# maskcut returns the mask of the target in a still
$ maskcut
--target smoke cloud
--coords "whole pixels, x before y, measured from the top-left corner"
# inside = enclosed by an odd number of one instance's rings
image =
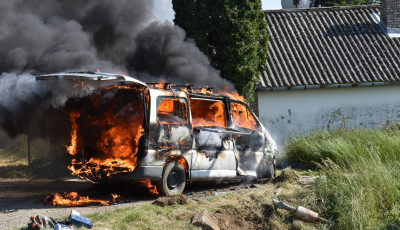
[[[174,83],[195,83],[201,86],[209,85],[219,89],[225,87],[229,89],[233,89],[233,85],[226,80],[221,78],[219,72],[211,66],[207,57],[195,46],[194,42],[189,41],[185,41],[186,33],[180,28],[167,23],[163,24],[155,22],[149,25],[139,34],[135,40],[137,46],[135,50],[129,58],[127,64],[128,68],[132,68],[137,71],[147,71],[153,76],[160,76],[165,75],[175,80]]]
[[[11,137],[34,130],[47,131],[38,124],[50,123],[50,119],[69,119],[59,116],[59,110],[70,96],[85,95],[86,92],[78,92],[66,81],[49,83],[37,82],[33,75],[70,71],[93,71],[97,68],[104,72],[129,72],[133,78],[146,79],[162,79],[175,83],[188,83],[200,86],[211,86],[217,89],[235,89],[231,83],[221,78],[218,71],[211,67],[208,59],[191,41],[185,41],[186,34],[181,28],[168,23],[150,22],[154,19],[151,14],[154,4],[153,0],[15,0],[11,1],[0,1],[0,125]],[[32,127],[32,123],[36,123],[36,127]]]
[[[154,3],[148,0],[98,0],[94,1],[78,0],[74,1],[62,0],[15,0],[11,1],[1,1],[0,9],[0,72],[13,72],[17,73],[26,72],[43,73],[56,72],[74,69],[78,70],[100,68],[107,70],[111,70],[122,63],[129,50],[134,49],[135,44],[132,42],[136,36],[147,23],[151,17],[151,10]]]

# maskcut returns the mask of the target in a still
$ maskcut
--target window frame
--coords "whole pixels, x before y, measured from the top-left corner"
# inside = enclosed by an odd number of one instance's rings
[[[189,104],[187,99],[183,97],[164,96],[163,96],[157,96],[156,99],[156,122],[159,123],[159,112],[158,108],[162,101],[162,100],[167,99],[175,99],[180,100],[180,101],[185,103],[186,107],[186,117],[187,119],[184,124],[183,122],[181,125],[184,126],[190,125],[191,122],[189,116]]]
[[[232,118],[231,125],[241,129],[254,131],[261,132],[262,130],[261,122],[259,121],[257,117],[247,104],[243,102],[235,100],[230,100],[229,104],[230,108],[230,114]],[[235,118],[233,114],[233,110],[232,105],[233,103],[240,104],[244,106],[249,114],[251,115],[256,122],[255,128],[257,128],[254,130],[250,129],[236,125],[235,122]]]

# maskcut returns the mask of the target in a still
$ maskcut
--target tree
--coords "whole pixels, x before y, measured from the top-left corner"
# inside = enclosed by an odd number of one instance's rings
[[[235,84],[236,89],[250,102],[254,100],[254,95],[255,85],[258,81],[258,77],[265,68],[267,59],[267,44],[268,40],[267,27],[261,7],[261,0],[225,0],[221,1],[211,0],[173,0],[173,7],[175,11],[175,23],[185,29],[188,37],[195,40],[197,46],[209,57],[213,66],[221,71],[221,75]]]
[[[377,3],[377,0],[315,0],[314,5],[315,6],[320,6],[318,5],[325,6],[341,6],[356,5],[360,5]]]

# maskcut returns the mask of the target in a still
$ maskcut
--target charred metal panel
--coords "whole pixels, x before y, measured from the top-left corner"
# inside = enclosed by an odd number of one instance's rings
[[[237,175],[236,170],[193,170],[191,175],[191,181],[196,181],[213,180],[232,179],[237,178]]]
[[[219,128],[201,128],[197,127],[195,130],[195,145],[196,153],[194,158],[194,162],[193,169],[196,170],[236,170],[236,159],[234,153],[234,140],[232,136],[232,132]]]

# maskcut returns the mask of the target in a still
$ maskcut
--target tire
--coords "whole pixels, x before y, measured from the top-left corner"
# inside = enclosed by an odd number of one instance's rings
[[[157,191],[162,195],[169,196],[173,196],[178,195],[182,193],[185,187],[186,181],[186,174],[184,169],[180,163],[174,162],[170,162],[165,165],[163,173],[161,183],[160,183],[155,187],[157,187]]]
[[[258,168],[257,169],[257,178],[260,179],[271,178],[271,179],[275,177],[275,167],[274,160],[270,158],[263,158],[259,164]]]

